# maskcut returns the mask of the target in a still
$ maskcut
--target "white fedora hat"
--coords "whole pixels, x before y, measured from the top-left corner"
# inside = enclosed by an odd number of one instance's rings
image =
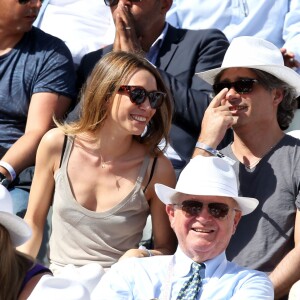
[[[8,231],[13,244],[16,247],[26,242],[30,238],[32,233],[31,229],[27,223],[21,218],[13,214],[13,208],[12,199],[10,194],[8,190],[2,185],[0,185],[0,224],[4,226]]]
[[[300,94],[300,75],[290,68],[285,66],[282,54],[279,48],[270,42],[260,38],[245,36],[241,36],[233,39],[225,54],[221,67],[207,71],[195,74],[209,83],[214,84],[215,77],[224,69],[237,67],[248,68],[252,68],[264,71],[272,75],[294,87],[298,97]]]
[[[238,197],[237,181],[235,173],[233,169],[224,159],[216,157],[204,157],[199,155],[190,160],[190,161],[181,173],[177,183],[175,189],[169,187],[162,184],[155,184],[155,189],[156,193],[162,202],[166,204],[177,204],[176,199],[174,196],[179,193],[191,195],[208,196],[220,196],[231,197],[238,203],[243,215],[251,213],[258,206],[258,200],[254,198],[244,197]]]
[[[90,300],[90,294],[86,287],[78,281],[73,280],[65,278],[44,275],[33,290],[31,294],[28,298],[28,300],[51,300],[55,299],[64,300]]]

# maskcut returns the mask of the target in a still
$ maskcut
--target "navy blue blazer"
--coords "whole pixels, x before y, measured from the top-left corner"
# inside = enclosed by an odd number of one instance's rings
[[[158,54],[156,65],[166,84],[170,90],[174,100],[174,112],[170,134],[170,142],[172,146],[182,159],[185,165],[189,160],[194,150],[194,147],[200,132],[202,119],[205,111],[212,98],[212,89],[210,85],[195,75],[195,73],[215,68],[220,67],[225,53],[229,45],[227,39],[223,33],[216,29],[195,30],[177,29],[169,25],[166,35]],[[81,87],[91,72],[98,60],[104,55],[112,50],[114,46],[110,45],[103,48],[85,55],[82,60],[78,69],[78,87]],[[226,141],[222,146],[227,145]],[[73,116],[77,114],[73,112]],[[71,119],[74,119],[71,114]]]

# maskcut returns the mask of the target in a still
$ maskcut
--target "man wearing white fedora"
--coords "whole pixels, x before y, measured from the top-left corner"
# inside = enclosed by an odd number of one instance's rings
[[[226,260],[225,250],[231,237],[234,233],[241,217],[250,213],[256,208],[258,202],[255,198],[238,197],[237,182],[235,174],[231,166],[222,158],[198,156],[192,159],[181,173],[175,189],[161,184],[154,185],[156,192],[162,202],[166,204],[166,209],[171,225],[177,236],[179,244],[177,251],[174,255],[127,259],[116,264],[105,274],[94,292],[95,299],[177,299],[186,299],[190,300],[205,299],[274,299],[272,283],[264,273],[244,268]],[[95,292],[98,287],[98,293]]]
[[[292,284],[300,278],[299,268],[300,264],[300,233],[298,229],[300,225],[300,198],[299,194],[300,184],[300,140],[285,134],[282,130],[288,127],[292,119],[297,106],[296,97],[300,95],[300,75],[293,70],[284,66],[282,55],[279,49],[273,44],[262,39],[251,37],[238,37],[233,40],[225,55],[221,68],[215,69],[197,74],[212,85],[216,95],[206,111],[202,124],[202,130],[196,146],[195,154],[225,156],[230,158],[237,162],[233,166],[239,181],[239,195],[258,198],[259,205],[255,212],[242,220],[226,252],[229,259],[241,265],[267,272],[274,286],[276,299],[285,299]],[[234,141],[219,153],[215,149],[225,132],[230,126],[234,132]]]

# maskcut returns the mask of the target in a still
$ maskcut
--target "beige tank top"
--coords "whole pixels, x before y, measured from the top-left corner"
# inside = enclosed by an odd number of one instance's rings
[[[56,171],[54,176],[55,182],[55,191],[53,201],[52,230],[50,241],[50,263],[59,266],[64,266],[68,264],[73,264],[76,266],[81,266],[91,262],[96,262],[105,268],[109,268],[113,264],[128,250],[132,248],[137,248],[141,240],[147,217],[149,214],[149,206],[144,194],[141,186],[149,163],[150,157],[145,157],[133,190],[117,205],[108,211],[104,212],[97,212],[91,211],[81,206],[74,197],[70,187],[67,172],[67,166],[74,141],[74,137],[68,137],[62,161],[61,167]]]

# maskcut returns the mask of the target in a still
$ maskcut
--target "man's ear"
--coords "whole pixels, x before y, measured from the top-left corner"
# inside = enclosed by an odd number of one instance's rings
[[[166,212],[169,218],[170,224],[173,229],[174,229],[173,225],[175,217],[175,213],[174,206],[172,205],[166,205]]]
[[[276,104],[278,106],[281,102],[284,96],[284,90],[282,89],[275,89],[272,91],[273,95],[274,104]]]
[[[171,7],[173,3],[173,0],[160,0],[162,4],[161,7],[163,13],[166,14],[169,10]]]
[[[240,210],[236,210],[235,212],[233,226],[232,236],[235,233],[237,226],[242,216],[242,212]]]
[[[174,209],[173,205],[166,205],[166,211],[169,217],[170,219],[170,217],[174,217]]]

